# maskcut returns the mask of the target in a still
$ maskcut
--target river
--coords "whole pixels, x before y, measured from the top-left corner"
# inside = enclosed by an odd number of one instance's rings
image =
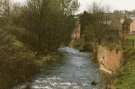
[[[102,89],[102,80],[101,75],[97,66],[91,61],[89,53],[87,53],[79,52],[78,50],[66,47],[67,48],[61,48],[58,50],[64,54],[64,57],[61,58],[60,61],[55,62],[51,62],[46,65],[45,64],[45,68],[43,68],[41,73],[34,78],[32,84],[29,86],[33,89]]]

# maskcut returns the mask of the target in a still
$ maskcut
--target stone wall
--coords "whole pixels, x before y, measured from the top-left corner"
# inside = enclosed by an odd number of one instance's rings
[[[119,69],[121,65],[122,59],[122,55],[123,57],[122,53],[123,52],[115,49],[111,50],[109,48],[102,46],[98,46],[97,51],[97,57],[99,64],[101,70],[108,73],[108,74],[112,74],[117,72]]]

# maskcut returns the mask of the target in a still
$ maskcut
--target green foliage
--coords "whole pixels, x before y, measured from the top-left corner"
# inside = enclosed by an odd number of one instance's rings
[[[103,11],[94,11],[97,9],[94,9],[93,13],[90,13],[84,12],[83,16],[82,14],[80,18],[81,22],[81,33],[86,43],[86,45],[93,48],[94,47],[96,47],[96,45],[104,45],[110,47],[108,48],[113,47],[113,48],[117,47],[121,47],[118,45],[121,45],[121,38],[119,32],[119,30],[117,29],[112,29],[114,28],[110,25],[112,24],[109,24],[110,19],[108,19],[109,17],[108,13],[106,13]]]
[[[36,57],[34,55],[31,51],[25,48],[21,43],[22,42],[17,41],[14,36],[11,35],[8,31],[0,29],[0,51],[1,49],[0,54],[0,89],[8,89],[17,84],[23,82],[30,80],[35,73],[39,71],[39,68],[35,61],[34,61]]]
[[[77,9],[77,3],[73,4],[70,8],[67,8],[70,4],[72,0],[69,0],[68,3],[63,3],[67,6],[62,5],[62,4],[61,0],[28,0],[28,4],[26,6],[22,7],[18,5],[13,6],[9,14],[9,5],[5,5],[1,3],[0,3],[8,10],[1,13],[4,14],[0,16],[0,46],[0,89],[9,89],[13,86],[19,83],[25,82],[31,80],[32,76],[38,72],[39,72],[39,68],[40,64],[42,64],[40,60],[37,61],[37,54],[43,55],[43,56],[48,54],[55,53],[55,52],[59,46],[63,44],[66,45],[69,43],[71,34],[74,27],[74,23],[75,21],[72,15],[71,16],[72,9],[73,10]],[[65,9],[69,11],[71,11],[71,12],[65,12]],[[52,60],[52,57],[47,58]],[[46,62],[46,57],[43,61],[45,60]],[[10,0],[5,0],[8,1]]]
[[[52,1],[48,0],[29,0],[29,2],[27,6],[23,8],[23,12],[19,18],[23,17],[23,20],[20,20],[21,26],[19,26],[25,28],[21,38],[19,37],[21,41],[22,41],[31,49],[36,52],[38,53],[36,54],[44,53],[44,54],[48,52],[55,51],[56,51],[58,47],[62,44],[67,44],[69,43],[71,34],[73,30],[74,25],[74,21],[73,16],[69,16],[65,15],[62,9],[60,9],[65,7],[61,7],[61,3],[58,2],[59,0]]]
[[[131,38],[131,40],[135,40],[135,35],[131,35],[126,38],[130,40]]]

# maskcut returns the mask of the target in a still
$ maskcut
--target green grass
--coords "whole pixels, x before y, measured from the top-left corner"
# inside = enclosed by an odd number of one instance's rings
[[[129,56],[128,54],[126,61],[127,59],[127,63],[123,66],[122,70],[123,69],[122,73],[121,74],[117,79],[117,84],[116,85],[117,89],[135,89],[135,56],[132,52]]]
[[[128,39],[133,40],[135,40],[135,35],[130,35],[129,34]]]

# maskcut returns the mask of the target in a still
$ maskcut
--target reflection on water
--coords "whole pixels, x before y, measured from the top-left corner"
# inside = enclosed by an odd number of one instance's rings
[[[101,76],[97,67],[92,63],[88,54],[89,53],[81,53],[77,50],[73,49],[66,47],[68,48],[62,48],[58,50],[64,53],[65,57],[64,57],[57,62],[49,63],[46,65],[41,74],[36,77],[33,81],[31,85],[32,89],[101,89]],[[93,80],[96,84],[94,85],[92,85]]]

